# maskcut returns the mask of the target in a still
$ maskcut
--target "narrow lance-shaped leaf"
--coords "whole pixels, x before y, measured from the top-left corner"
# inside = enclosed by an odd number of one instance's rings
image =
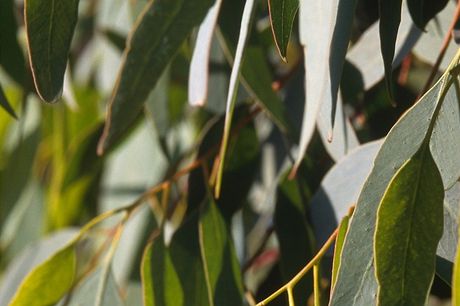
[[[276,45],[279,53],[283,60],[287,62],[287,50],[294,21],[299,5],[299,0],[269,0],[268,2],[271,26]]]
[[[428,22],[433,18],[441,11],[442,11],[449,1],[450,0],[408,0],[407,2],[409,9],[410,14],[415,24],[423,31]]]
[[[0,106],[9,114],[13,117],[17,119],[17,117],[14,110],[8,101],[6,96],[0,84]]]
[[[401,21],[401,10],[402,0],[379,0],[379,6],[380,20],[379,24],[380,36],[381,51],[383,59],[385,71],[385,78],[387,90],[392,101],[394,97],[392,82],[393,61],[395,52],[395,46],[397,38],[399,26]]]
[[[343,245],[348,228],[349,224],[350,216],[345,216],[340,223],[338,230],[337,239],[336,237],[334,252],[333,260],[333,264],[331,280],[331,287],[332,289],[335,285],[337,278],[338,271],[340,264]]]
[[[441,176],[432,156],[427,141],[414,156],[405,163],[392,179],[380,203],[377,215],[374,250],[376,278],[379,285],[377,298],[379,305],[412,305],[416,306],[425,304],[435,273],[436,251],[438,244],[443,232],[443,208],[444,190]]]
[[[300,40],[304,50],[305,69],[306,73],[305,80],[305,104],[299,148],[299,152],[291,176],[295,174],[302,161],[314,132],[318,115],[323,103],[331,104],[331,113],[328,117],[326,125],[329,130],[329,140],[332,140],[332,130],[334,126],[337,98],[346,52],[348,45],[356,0],[337,0],[329,1],[301,0],[299,10]]]
[[[456,306],[460,305],[460,247],[457,247],[457,252],[454,267],[452,283],[452,305]]]
[[[188,84],[188,95],[189,103],[193,106],[202,106],[206,103],[208,91],[209,73],[209,64],[212,42],[214,31],[216,27],[217,19],[218,18],[222,0],[216,0],[216,1],[209,11],[199,29],[191,62]]]
[[[247,0],[244,7],[240,29],[239,37],[234,61],[230,79],[229,90],[226,103],[226,115],[222,142],[219,155],[220,157],[218,169],[215,193],[217,197],[219,197],[221,188],[223,169],[224,169],[225,158],[230,134],[232,119],[236,101],[239,82],[240,72],[242,64],[244,52],[246,45],[253,15],[255,0]]]
[[[43,263],[35,268],[24,280],[12,300],[9,306],[21,306],[25,305],[32,306],[46,306],[51,305],[59,301],[67,292],[71,287],[74,281],[76,270],[76,254],[74,244],[72,244],[59,251]]]
[[[421,147],[429,132],[430,146],[431,153],[436,156],[438,149],[432,144],[433,136],[431,132],[438,119],[439,111],[443,106],[445,100],[450,98],[449,93],[456,90],[451,86],[457,74],[453,70],[458,64],[459,53],[454,59],[451,65],[451,70],[447,71],[431,90],[426,93],[414,106],[405,113],[388,134],[373,164],[373,168],[367,179],[360,194],[353,217],[350,222],[349,229],[345,240],[336,284],[333,290],[331,298],[331,305],[374,305],[377,292],[377,283],[373,267],[374,255],[373,248],[376,216],[378,207],[390,182],[397,172]],[[444,182],[446,173],[439,167]]]
[[[225,222],[216,204],[212,201],[208,201],[203,208],[200,218],[199,227],[199,233],[201,252],[209,295],[209,304],[212,306],[233,306],[242,305],[243,297],[243,290],[241,270],[235,252],[230,235]]]
[[[79,0],[71,0],[67,1],[51,0],[47,1],[37,0],[25,0],[25,16],[28,45],[30,60],[36,88],[38,93],[42,99],[48,102],[55,102],[61,97],[65,71],[71,43],[77,21]]]
[[[124,55],[124,60],[109,105],[105,128],[98,146],[98,153],[101,154],[122,136],[123,132],[128,129],[140,113],[149,94],[161,76],[163,71],[174,56],[183,42],[191,32],[195,26],[201,22],[213,2],[212,0],[199,0],[195,1],[179,0],[157,0],[150,1],[137,21],[137,25],[133,30],[128,40]]]

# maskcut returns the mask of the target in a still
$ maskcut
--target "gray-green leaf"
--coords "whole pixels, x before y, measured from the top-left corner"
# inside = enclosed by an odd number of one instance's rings
[[[77,21],[79,0],[62,1],[56,0],[43,1],[41,0],[25,0],[25,12],[26,28],[28,39],[28,46],[31,64],[35,85],[38,93],[42,99],[48,102],[55,102],[61,97],[65,71],[71,42]]]
[[[378,209],[376,225],[374,254],[376,275],[379,286],[377,298],[379,305],[423,305],[427,298],[435,272],[436,249],[443,232],[443,204],[444,192],[441,176],[429,149],[428,144],[424,144],[418,152],[402,166],[392,179],[382,199]]]
[[[271,26],[276,45],[279,53],[283,60],[287,62],[287,50],[290,37],[294,21],[299,5],[299,0],[270,0],[268,1]]]
[[[116,142],[135,120],[141,111],[149,94],[159,79],[167,65],[172,59],[183,42],[191,32],[195,26],[201,22],[213,2],[212,0],[189,1],[185,0],[156,0],[149,3],[140,17],[127,43],[124,55],[124,62],[119,73],[118,78],[109,106],[105,128],[98,147],[98,151],[101,155],[105,150]]]

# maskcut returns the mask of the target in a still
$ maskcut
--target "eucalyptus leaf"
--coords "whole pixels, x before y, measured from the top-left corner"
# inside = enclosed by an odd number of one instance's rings
[[[273,34],[276,45],[279,53],[283,60],[287,62],[287,50],[294,21],[299,5],[299,0],[268,0],[270,19]]]
[[[316,123],[322,104],[331,105],[331,112],[326,119],[328,130],[329,139],[332,139],[332,134],[336,109],[337,98],[343,66],[351,32],[351,28],[356,0],[339,0],[329,1],[301,0],[299,17],[300,31],[300,41],[304,50],[304,56],[306,76],[305,83],[305,104],[301,135],[298,155],[296,161],[296,168],[300,166],[314,132]]]
[[[443,205],[444,193],[441,176],[429,149],[428,143],[424,143],[418,152],[407,161],[398,171],[390,182],[380,203],[377,214],[374,252],[376,277],[379,285],[377,299],[379,305],[423,305],[427,299],[435,271],[436,250],[443,231]]]
[[[100,155],[108,148],[114,144],[133,123],[141,111],[147,97],[161,76],[165,68],[177,52],[183,42],[191,32],[194,26],[199,25],[214,1],[210,0],[189,1],[183,0],[159,0],[149,2],[138,19],[137,26],[133,29],[127,44],[124,55],[124,61],[120,70],[110,103],[104,132],[99,142],[98,151]],[[156,29],[153,33],[151,28]]]
[[[210,57],[213,35],[215,30],[220,9],[223,0],[216,0],[216,1],[209,11],[204,20],[200,26],[195,44],[194,52],[191,60],[189,78],[188,89],[189,103],[193,106],[203,106],[207,100],[209,76],[209,65]]]
[[[4,109],[8,114],[17,119],[17,116],[14,110],[8,101],[8,100],[0,84],[0,107]]]
[[[433,88],[428,92],[408,111],[399,120],[387,136],[374,162],[373,168],[360,194],[345,242],[336,285],[332,294],[331,305],[368,305],[373,304],[377,291],[377,285],[374,274],[373,259],[373,233],[375,229],[375,218],[378,206],[392,178],[403,165],[408,160],[418,151],[427,135],[427,133],[431,133],[438,118],[439,111],[447,97],[447,90],[455,90],[452,85],[456,77],[447,72]],[[455,68],[457,61],[457,56],[453,62]],[[444,182],[445,175],[440,168]],[[422,120],[418,118],[428,118],[431,120]],[[432,134],[428,135],[432,140]]]
[[[24,305],[39,306],[47,306],[56,303],[66,294],[73,284],[76,271],[76,252],[74,244],[70,244],[56,253],[44,262],[38,266],[25,278],[12,300],[9,306],[20,306]]]
[[[398,30],[401,20],[401,12],[402,0],[379,0],[379,4],[380,22],[379,22],[381,50],[384,64],[386,84],[391,99],[395,98],[394,97],[392,81],[393,62],[395,51],[395,46],[397,38]]]
[[[407,0],[409,11],[415,24],[421,29],[424,30],[428,22],[433,18],[441,11],[443,10],[449,1],[450,0]]]
[[[333,265],[331,279],[331,288],[334,288],[336,281],[338,272],[340,265],[342,251],[344,242],[348,228],[350,219],[350,216],[345,216],[340,223],[338,229],[337,237],[335,243],[333,261]]]
[[[38,93],[42,99],[48,102],[55,102],[61,97],[66,67],[71,43],[78,17],[78,8],[79,0],[62,1],[54,0],[47,1],[35,0],[25,0],[25,17],[31,66],[35,84]]]
[[[209,294],[209,304],[217,306],[235,306],[243,304],[243,287],[241,269],[237,260],[233,244],[225,222],[215,203],[207,200],[200,216],[199,227],[199,233],[201,250],[201,254],[204,265],[205,276]]]

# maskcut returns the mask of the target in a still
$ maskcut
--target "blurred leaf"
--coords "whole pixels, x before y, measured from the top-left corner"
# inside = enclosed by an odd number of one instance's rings
[[[286,175],[281,181],[277,189],[277,194],[274,219],[275,228],[279,243],[279,249],[281,254],[280,263],[281,270],[285,283],[291,279],[312,259],[315,254],[315,243],[312,229],[307,220],[306,203],[309,199],[309,189],[301,177],[295,180],[289,180]],[[295,299],[298,305],[306,305],[308,299],[312,292],[313,281],[310,274],[304,278],[294,289]]]
[[[379,205],[377,216],[375,234],[375,266],[376,276],[379,286],[377,298],[380,305],[421,305],[425,303],[434,277],[436,250],[443,231],[443,204],[444,193],[441,176],[429,149],[428,143],[424,143],[419,151],[402,166],[391,180]]]
[[[452,284],[453,268],[454,264],[451,262],[442,258],[442,257],[437,256],[436,259],[436,275],[448,285],[452,288]]]
[[[229,89],[226,102],[226,113],[223,133],[219,156],[219,160],[215,189],[216,198],[219,198],[221,191],[222,183],[222,179],[230,134],[231,130],[231,124],[235,107],[239,83],[240,72],[244,53],[248,39],[252,22],[255,0],[247,0],[244,7],[238,39],[230,80]]]
[[[3,0],[0,4],[0,29],[2,29],[0,33],[0,64],[18,85],[24,85],[25,77],[25,62],[24,55],[17,38],[18,26],[16,19],[16,15],[15,0]]]
[[[2,107],[6,112],[12,116],[12,117],[17,119],[17,115],[16,115],[14,110],[8,101],[7,97],[6,97],[2,87],[0,86],[0,107]]]
[[[54,233],[54,234],[28,246],[22,253],[17,254],[6,270],[0,286],[0,305],[8,305],[8,304],[24,279],[30,272],[47,259],[66,245],[74,238],[78,231],[73,229],[66,229],[66,230]]]
[[[444,204],[444,232],[440,242],[438,246],[437,255],[441,258],[450,262],[455,262],[455,258],[458,245],[458,234],[459,228],[458,223],[460,219],[460,182],[458,182],[449,189],[445,191]]]
[[[68,306],[125,306],[120,296],[119,291],[111,270],[110,267],[99,267],[85,279],[81,283],[72,293]]]
[[[144,255],[142,261],[142,280],[144,299],[144,306],[182,305],[184,297],[179,278],[171,260],[170,253],[164,244],[163,238],[159,235],[153,242],[148,244],[144,252]]]
[[[232,215],[243,206],[253,182],[258,169],[261,155],[260,146],[256,131],[253,123],[249,123],[237,131],[230,140],[228,151],[228,159],[225,165],[221,195],[216,201],[219,208],[227,221],[231,220]],[[193,171],[189,177],[188,208],[189,213],[198,208],[207,196],[207,188],[203,169],[200,168]],[[209,153],[218,149],[221,139],[223,127],[223,117],[220,120],[210,127],[200,144],[197,158],[201,158]],[[241,106],[235,110],[233,126],[237,125],[250,115],[247,106]],[[212,163],[208,162],[208,168],[212,169]]]
[[[214,31],[216,27],[217,20],[220,10],[221,4],[223,0],[216,0],[216,2],[208,12],[205,18],[200,26],[195,44],[195,47],[190,66],[190,70],[188,88],[188,101],[193,106],[202,106],[206,103],[208,94],[209,70],[209,65],[212,42]]]
[[[148,95],[157,82],[169,62],[173,59],[174,55],[195,26],[201,22],[213,1],[209,0],[190,1],[180,0],[159,0],[149,2],[141,15],[138,19],[137,26],[132,30],[124,56],[125,60],[119,73],[117,82],[110,103],[104,133],[99,142],[98,151],[101,154],[118,140],[140,113]],[[153,34],[151,28],[155,29]]]
[[[312,220],[318,245],[323,245],[337,227],[340,221],[348,214],[349,208],[357,202],[361,190],[367,177],[371,171],[375,157],[381,146],[382,141],[376,141],[362,145],[353,151],[331,168],[323,179],[319,188],[311,200],[311,208]]]
[[[391,100],[393,100],[394,96],[392,80],[393,62],[395,51],[395,46],[397,38],[398,30],[401,20],[401,10],[402,0],[379,0],[380,23],[379,21],[381,52],[384,64],[386,85]]]
[[[439,112],[444,102],[449,96],[447,90],[455,90],[452,85],[454,79],[448,71],[434,87],[421,98],[410,110],[405,113],[388,134],[374,162],[373,168],[360,194],[345,242],[336,285],[332,294],[331,305],[366,305],[373,304],[377,289],[373,266],[373,235],[375,228],[375,218],[371,217],[376,215],[378,206],[391,180],[399,169],[418,151],[425,138],[432,136],[431,132],[437,121]],[[432,146],[433,156],[437,156]],[[431,120],[420,120],[420,118],[428,118]],[[444,181],[444,172],[440,171]]]
[[[450,0],[408,0],[407,3],[408,3],[409,11],[415,24],[423,31],[428,22],[433,18],[441,11],[443,10],[449,1]]]
[[[71,287],[74,281],[76,270],[76,253],[74,244],[71,244],[56,253],[42,264],[38,266],[25,278],[9,306],[21,306],[25,305],[36,306],[47,306],[58,302],[67,292]]]
[[[331,290],[333,289],[336,283],[338,271],[340,266],[341,256],[344,242],[348,228],[350,219],[350,216],[346,215],[342,220],[338,228],[338,232],[335,244],[333,260],[333,266],[331,280]]]
[[[204,268],[201,256],[198,229],[198,213],[196,210],[179,228],[174,234],[172,238],[169,250],[172,261],[175,268],[181,284],[184,296],[183,300],[184,302],[183,306],[208,306],[210,302],[208,290],[206,283]]]
[[[294,21],[299,5],[299,0],[268,0],[269,9],[271,25],[275,42],[279,53],[283,60],[287,62],[287,49]]]
[[[200,216],[199,229],[201,252],[209,294],[210,305],[221,306],[235,306],[243,304],[243,287],[241,271],[235,252],[231,236],[228,231],[226,224],[216,205],[213,201],[207,201]]]
[[[332,132],[336,110],[337,98],[343,66],[351,32],[351,28],[356,0],[341,0],[329,1],[301,0],[299,12],[300,40],[304,50],[305,73],[305,104],[302,128],[298,154],[294,170],[299,167],[303,159],[314,132],[318,115],[323,104],[331,105],[331,112],[326,119],[326,125],[328,129],[328,138],[332,140]]]
[[[26,27],[28,39],[28,46],[32,70],[37,91],[41,98],[48,102],[55,102],[61,97],[65,72],[71,43],[78,17],[78,8],[79,0],[62,1],[54,0],[47,1],[35,0],[27,0],[25,3],[25,13]]]
[[[273,90],[271,84],[273,80],[271,78],[271,73],[263,51],[257,42],[253,30],[250,39],[247,44],[241,70],[241,81],[246,89],[256,100],[282,131],[292,133],[292,137],[296,138],[297,133],[292,130],[290,122],[286,119],[286,108],[279,97]],[[242,12],[244,1],[228,0],[223,0],[221,16],[219,20],[219,27],[223,36],[221,43],[228,59],[231,64],[233,63],[238,34],[237,30],[239,26],[238,21],[234,16],[240,16]]]
[[[171,113],[169,108],[170,106],[171,98],[169,92],[171,80],[171,72],[169,68],[166,68],[162,75],[153,89],[148,96],[146,102],[146,112],[152,120],[156,128],[157,132],[160,137],[164,138],[170,130],[172,122]]]
[[[422,34],[418,42],[413,49],[413,52],[417,57],[431,65],[434,65],[438,57],[440,49],[443,43],[444,38],[449,29],[451,21],[455,13],[456,7],[455,1],[447,1],[447,7],[443,10],[433,19],[426,25],[426,33]],[[448,66],[451,60],[459,47],[455,43],[450,43],[443,59],[440,65],[440,71],[445,70]],[[409,15],[408,11],[406,14]]]

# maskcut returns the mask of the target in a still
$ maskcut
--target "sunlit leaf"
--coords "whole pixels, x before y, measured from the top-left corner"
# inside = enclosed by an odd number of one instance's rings
[[[331,280],[331,288],[334,288],[337,278],[337,276],[340,264],[342,251],[343,249],[343,244],[345,239],[349,224],[350,218],[350,216],[345,216],[339,224],[337,237],[335,243],[334,253],[333,260],[333,264]]]
[[[272,30],[277,48],[280,55],[284,61],[287,61],[287,50],[294,21],[299,5],[299,0],[268,0],[270,18]]]
[[[212,42],[214,31],[216,27],[217,20],[221,6],[222,0],[217,0],[209,11],[199,29],[194,51],[190,66],[190,71],[188,85],[188,97],[189,103],[193,106],[203,106],[206,102],[208,93],[209,71],[209,65]]]
[[[391,180],[399,169],[419,150],[426,137],[428,132],[432,132],[440,109],[447,98],[447,91],[455,90],[452,85],[455,79],[448,71],[436,85],[419,100],[396,124],[387,136],[374,162],[372,170],[360,194],[344,245],[336,286],[333,291],[330,305],[366,305],[373,304],[377,291],[377,283],[374,276],[373,257],[373,234],[375,230],[375,218],[378,206]],[[431,142],[431,150],[435,159],[436,154]],[[444,174],[440,167],[441,176],[444,182]],[[420,118],[430,118],[430,120],[420,120]],[[432,140],[433,134],[428,135]]]
[[[37,91],[42,99],[48,102],[55,102],[61,97],[66,66],[71,42],[77,21],[79,0],[64,1],[52,0],[48,1],[34,0],[25,0],[25,12],[26,28],[28,39],[28,46],[32,70]]]
[[[72,244],[59,251],[43,263],[37,267],[25,278],[9,306],[21,306],[25,305],[36,306],[47,306],[58,302],[67,292],[71,287],[74,281],[76,270],[76,257],[75,246]]]
[[[105,128],[98,147],[99,154],[103,153],[107,148],[114,144],[133,123],[141,111],[148,96],[161,76],[168,63],[172,60],[181,45],[196,25],[202,21],[213,1],[209,0],[190,1],[182,0],[159,0],[157,1],[150,1],[138,19],[137,25],[133,30],[128,40],[123,62],[109,106]]]
[[[17,118],[17,117],[14,110],[8,101],[7,97],[6,96],[0,84],[0,107],[4,109],[7,113],[11,115],[12,117]]]
[[[221,146],[219,156],[219,162],[216,182],[215,193],[217,198],[219,197],[221,190],[223,172],[231,128],[231,124],[237,96],[241,66],[242,66],[243,57],[251,25],[255,0],[247,0],[244,7],[238,39],[233,66],[230,78],[229,90],[226,102],[226,114]]]
[[[377,216],[375,234],[375,267],[376,275],[379,286],[377,300],[380,305],[421,305],[425,303],[434,277],[435,267],[436,250],[443,231],[443,205],[444,193],[441,176],[429,149],[428,144],[423,144],[420,150],[401,167],[392,179],[379,205]]]
[[[304,57],[306,74],[305,79],[305,104],[299,150],[294,171],[300,166],[314,132],[318,115],[323,104],[331,104],[331,112],[327,119],[326,125],[329,130],[329,139],[331,139],[336,109],[337,97],[346,52],[348,45],[356,0],[341,0],[329,1],[301,0],[299,13],[300,41],[304,50]]]

